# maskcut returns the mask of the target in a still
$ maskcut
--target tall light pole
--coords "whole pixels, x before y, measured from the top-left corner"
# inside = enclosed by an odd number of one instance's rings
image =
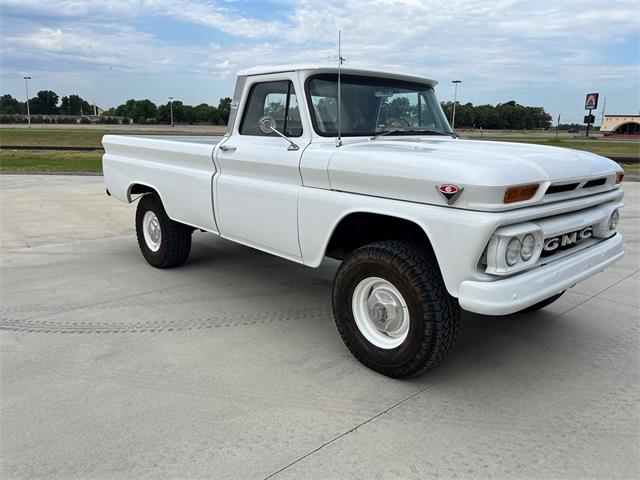
[[[174,127],[173,107],[173,101],[174,97],[168,97],[170,101],[170,111],[171,127]]]
[[[458,84],[462,83],[462,81],[460,80],[454,80],[451,82],[455,85],[454,98],[453,110],[452,114],[451,127],[452,131],[454,131],[455,125],[455,117],[457,98],[457,94]]]
[[[24,76],[26,91],[26,105],[27,109],[28,125],[30,129],[31,127],[30,112],[29,101],[28,80],[32,78],[29,76]]]

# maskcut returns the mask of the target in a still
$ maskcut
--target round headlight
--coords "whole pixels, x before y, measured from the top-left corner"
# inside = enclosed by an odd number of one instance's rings
[[[536,241],[534,235],[529,233],[524,236],[522,242],[521,253],[521,257],[523,261],[528,261],[533,255],[535,249]]]
[[[608,224],[608,229],[611,231],[615,230],[617,226],[619,219],[619,211],[616,209],[611,215]]]
[[[521,243],[518,238],[514,237],[509,242],[506,249],[505,256],[505,260],[508,266],[514,266],[517,262],[521,255]]]

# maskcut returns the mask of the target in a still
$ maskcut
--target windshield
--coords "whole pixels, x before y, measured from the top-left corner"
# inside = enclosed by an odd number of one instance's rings
[[[436,134],[451,135],[450,127],[436,98],[432,87],[426,84],[419,84],[384,78],[341,75],[341,120],[343,136],[372,136],[391,131],[393,135],[412,134]],[[337,101],[337,74],[324,74],[311,77],[307,83],[307,91],[314,128],[319,135],[326,136],[338,136]]]

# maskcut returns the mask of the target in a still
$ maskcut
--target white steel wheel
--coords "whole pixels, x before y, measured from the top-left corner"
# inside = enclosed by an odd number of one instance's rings
[[[190,252],[193,228],[170,219],[167,214],[158,195],[153,193],[143,195],[138,203],[135,220],[137,241],[143,256],[148,263],[157,268],[171,268],[182,264],[188,257]]]
[[[387,280],[377,277],[368,277],[361,281],[355,288],[352,299],[352,307],[354,319],[360,333],[372,344],[383,349],[393,349],[398,347],[407,339],[410,323],[410,317],[407,305],[402,295],[396,287]]]
[[[162,238],[162,234],[160,224],[158,218],[154,212],[150,211],[146,211],[143,218],[142,226],[144,239],[147,246],[152,252],[157,252],[160,248]]]

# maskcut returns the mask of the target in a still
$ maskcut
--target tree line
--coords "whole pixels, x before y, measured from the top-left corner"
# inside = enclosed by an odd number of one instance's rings
[[[70,95],[60,98],[55,92],[47,90],[41,90],[34,97],[29,99],[29,110],[31,115],[35,116],[64,115],[73,116],[94,114],[94,109],[92,105],[78,95]],[[103,116],[115,116],[122,117],[134,123],[143,124],[169,124],[171,120],[171,107],[170,102],[159,106],[147,99],[139,100],[131,99],[122,104],[103,112]],[[228,121],[232,98],[226,97],[220,99],[217,106],[211,106],[205,103],[194,106],[187,105],[180,101],[173,101],[173,115],[175,123],[207,123],[219,125],[225,125]],[[8,94],[0,96],[0,114],[9,115],[23,115],[27,113],[26,102],[22,102]]]
[[[89,115],[93,114],[93,106],[88,102],[77,95],[68,95],[61,98],[53,91],[44,90],[38,92],[37,95],[29,99],[29,110],[32,115]],[[26,102],[21,102],[8,94],[0,96],[0,114],[27,114]]]
[[[471,103],[457,104],[455,126],[461,128],[506,129],[516,130],[525,129],[546,129],[551,127],[552,117],[541,107],[522,106],[513,100],[495,105],[488,104],[475,106]],[[60,97],[54,91],[42,90],[29,100],[29,107],[31,115],[94,115],[93,105],[76,94]],[[103,113],[104,116],[118,116],[138,124],[169,124],[171,120],[171,103],[157,105],[148,99],[139,100],[131,99],[116,107],[113,107]],[[175,123],[204,123],[223,125],[228,121],[231,104],[231,97],[220,98],[218,105],[214,106],[203,103],[194,106],[178,101],[173,101],[173,117]],[[26,114],[26,104],[7,94],[0,96],[0,114],[11,115]],[[452,117],[453,102],[441,102],[442,107],[448,119]]]
[[[173,101],[173,118],[175,123],[206,123],[218,125],[226,125],[229,117],[232,99],[228,97],[220,99],[217,106],[212,106],[205,103],[202,103],[195,106],[187,105],[180,101]],[[131,118],[135,123],[142,124],[148,123],[152,124],[156,123],[167,124],[171,123],[171,102],[161,105],[157,105],[147,99],[141,100],[131,99],[121,105],[107,110],[104,114]]]
[[[551,127],[552,117],[541,107],[522,106],[513,100],[508,102],[495,105],[488,104],[475,106],[471,103],[462,104],[458,102],[456,109],[455,128],[463,128],[502,129],[512,130],[531,129],[547,129]],[[453,102],[441,102],[442,107],[448,119],[452,119]]]

